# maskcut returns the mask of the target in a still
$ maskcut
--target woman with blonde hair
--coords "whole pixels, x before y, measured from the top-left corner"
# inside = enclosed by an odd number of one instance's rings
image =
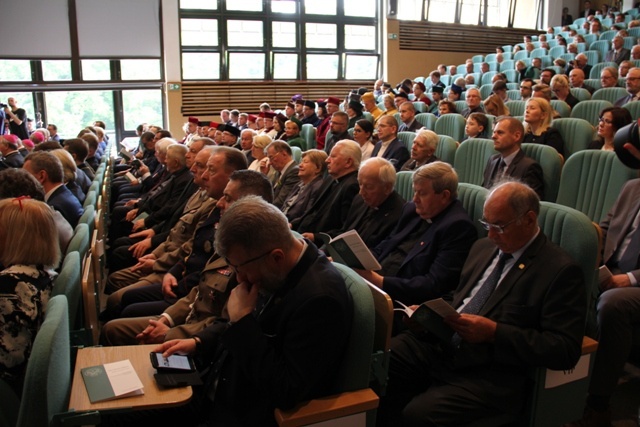
[[[497,94],[491,94],[488,98],[483,101],[484,107],[486,113],[497,117],[500,116],[509,116],[510,113],[508,108],[502,100]]]
[[[20,397],[27,363],[36,334],[43,320],[55,276],[52,267],[58,265],[60,258],[60,249],[56,243],[58,237],[52,210],[47,204],[24,197],[0,200],[0,264],[4,267],[0,274],[0,378],[8,383],[16,393]]]
[[[268,159],[264,149],[274,140],[269,135],[265,134],[258,134],[253,139],[251,154],[255,160],[249,165],[248,169],[254,171],[261,172],[267,176],[270,180],[275,177],[276,173],[275,169],[268,164]]]
[[[563,155],[564,143],[562,136],[559,131],[551,126],[551,122],[553,114],[553,110],[549,102],[543,98],[535,97],[530,99],[526,102],[525,109],[524,122],[525,134],[523,143],[537,143],[551,146],[556,149],[559,153]]]

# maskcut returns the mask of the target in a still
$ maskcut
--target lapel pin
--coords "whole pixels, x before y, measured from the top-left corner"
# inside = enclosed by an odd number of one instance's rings
[[[525,265],[521,263],[521,265],[520,263],[518,267],[521,271],[522,270],[525,268]]]

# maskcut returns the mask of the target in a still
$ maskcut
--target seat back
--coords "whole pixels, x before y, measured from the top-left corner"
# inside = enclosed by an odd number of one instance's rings
[[[589,45],[589,50],[591,51],[595,51],[599,52],[599,54],[600,58],[604,59],[611,46],[610,42],[606,40],[599,40],[594,42]]]
[[[526,102],[522,100],[510,100],[505,103],[506,106],[509,110],[511,116],[517,116],[524,115],[524,113]]]
[[[384,395],[387,381],[390,351],[390,345],[393,323],[394,312],[393,303],[390,297],[381,289],[367,281],[367,283],[372,294],[375,310],[375,330],[372,359],[371,363],[370,386],[380,395]]]
[[[302,150],[300,147],[291,146],[292,156],[296,163],[300,163],[301,160]]]
[[[306,142],[306,146],[304,147],[304,151],[316,147],[316,140],[315,142],[316,134],[316,129],[310,124],[303,124],[300,134]]]
[[[566,47],[564,46],[556,46],[549,49],[549,54],[554,60],[556,59],[566,52]]]
[[[483,83],[481,87],[480,88],[480,93],[481,97],[483,100],[487,98],[491,93],[494,86],[490,83]],[[485,75],[487,74],[486,72]]]
[[[565,158],[567,158],[579,151],[587,149],[593,140],[595,129],[590,123],[583,119],[569,118],[553,119],[552,126],[560,132],[565,143],[564,150]]]
[[[397,137],[403,144],[407,149],[410,153],[413,145],[413,140],[414,140],[416,136],[416,132],[397,132]]]
[[[491,81],[494,75],[497,74],[497,71],[490,71],[488,72],[483,74],[481,80],[481,85],[491,84]]]
[[[506,76],[509,82],[518,82],[520,79],[520,75],[518,71],[514,69],[508,69],[510,70],[505,70],[504,73]]]
[[[414,192],[413,187],[413,171],[401,171],[396,174],[396,181],[394,187],[395,191],[403,197],[407,202],[413,199]]]
[[[591,93],[586,89],[582,88],[571,88],[570,90],[572,95],[577,99],[581,101],[592,99],[591,97],[592,97]]]
[[[420,114],[416,114],[415,119],[426,128],[430,130],[433,130],[435,126],[435,122],[437,121],[437,117],[434,114],[430,113],[418,113]]]
[[[458,114],[462,114],[463,110],[467,108],[467,104],[466,101],[462,100],[457,100],[459,101],[455,101],[454,103],[456,107],[456,111]]]
[[[435,155],[438,159],[449,164],[453,166],[455,158],[455,154],[458,147],[458,143],[452,138],[446,135],[439,135],[439,140],[438,144],[436,148]]]
[[[633,120],[635,121],[639,119],[640,119],[640,101],[633,101],[627,103],[623,105],[623,108],[627,109],[630,113]]]
[[[81,322],[80,310],[81,302],[81,267],[80,256],[77,251],[72,251],[65,256],[60,273],[55,280],[52,292],[52,296],[61,295],[66,295],[68,306],[69,328],[73,329],[79,329],[82,327]]]
[[[87,257],[82,263],[82,275],[81,286],[83,302],[83,309],[85,334],[82,338],[86,345],[96,345],[98,342],[99,331],[100,327],[98,319],[98,312],[99,308],[98,295],[96,289],[96,283],[92,267],[92,261],[91,257]]]
[[[438,118],[435,125],[434,131],[439,135],[447,135],[451,137],[458,142],[464,140],[464,130],[466,123],[466,121],[462,115],[458,114],[446,114]]]
[[[586,79],[584,80],[584,84],[590,86],[596,90],[602,88],[601,82],[599,78],[599,77],[595,79]]]
[[[402,125],[403,123],[401,119],[400,113],[399,112],[394,114],[394,117],[396,120],[398,127]]]
[[[543,172],[544,194],[543,200],[555,202],[557,196],[560,180],[563,160],[557,151],[552,147],[541,144],[522,144],[521,148],[526,155],[539,163]]]
[[[592,96],[592,100],[584,101],[577,103],[571,112],[571,118],[580,118],[588,121],[594,127],[598,125],[599,121],[599,117],[600,111],[606,108],[614,106],[612,103],[607,101],[601,100],[594,100]],[[593,93],[595,97],[597,91]]]
[[[630,179],[637,177],[637,171],[629,168],[622,164],[614,152],[599,150],[583,150],[572,155],[565,163],[561,177],[557,203],[571,207],[582,212],[594,222],[599,223],[605,216],[615,201],[623,185]]]
[[[332,263],[341,274],[351,295],[353,303],[353,315],[350,336],[337,379],[337,391],[352,391],[368,387],[370,376],[370,362],[373,351],[375,328],[375,308],[372,294],[368,286],[362,277],[348,267],[337,263]]]
[[[486,237],[488,233],[483,227],[478,220],[483,218],[483,207],[489,192],[489,190],[481,186],[468,183],[460,182],[458,185],[458,197],[477,230],[479,238]]]
[[[587,50],[583,52],[587,57],[587,64],[593,66],[599,63],[601,60],[600,52],[595,50]],[[586,37],[588,35],[585,35],[585,39]],[[589,43],[588,40],[587,43]]]
[[[458,175],[458,181],[478,185],[482,185],[484,173],[488,160],[492,155],[497,153],[493,147],[493,141],[489,139],[470,138],[461,143],[456,152],[454,164],[454,168]]]
[[[27,366],[17,426],[22,427],[49,426],[54,414],[67,411],[68,399],[70,394],[71,372],[68,308],[65,295],[58,295],[49,300],[44,321],[39,330],[34,341],[32,351]]]
[[[83,204],[83,206],[85,210],[90,206],[94,206],[96,205],[97,197],[97,191],[90,190],[87,194],[85,200]],[[98,183],[93,183],[96,184]]]
[[[623,97],[628,96],[626,89],[622,87],[611,87],[609,88],[600,88],[595,91],[592,96],[591,100],[600,100],[607,101],[613,104],[619,99]]]
[[[93,231],[95,226],[95,203],[85,207],[85,209],[83,214],[80,218],[78,222],[80,224],[87,224],[89,228],[90,235]]]
[[[552,99],[550,103],[553,109],[558,112],[561,117],[564,118],[570,117],[571,112],[571,108],[566,102],[559,100],[556,99]]]
[[[71,239],[67,248],[67,254],[73,251],[79,252],[81,260],[84,260],[89,249],[90,241],[89,225],[84,223],[79,223],[76,227],[73,235]]]

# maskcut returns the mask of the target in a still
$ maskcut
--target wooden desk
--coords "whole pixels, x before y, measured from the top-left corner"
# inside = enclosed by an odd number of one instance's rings
[[[71,391],[69,406],[69,411],[83,412],[88,411],[101,411],[129,409],[134,410],[152,409],[162,407],[179,406],[187,403],[192,398],[192,390],[191,386],[176,388],[165,388],[157,385],[153,376],[155,370],[151,365],[149,354],[157,345],[146,345],[107,347],[93,347],[83,348],[78,350]],[[144,395],[127,397],[93,404],[89,401],[88,395],[80,372],[82,368],[118,361],[126,359],[130,360],[144,387]]]

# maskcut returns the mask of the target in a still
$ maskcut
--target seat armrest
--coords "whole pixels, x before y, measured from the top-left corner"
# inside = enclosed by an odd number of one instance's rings
[[[585,336],[583,337],[582,350],[582,355],[593,353],[595,353],[598,347],[598,342],[589,337]]]
[[[280,427],[293,427],[311,424],[347,416],[372,410],[377,408],[379,403],[379,398],[371,389],[367,388],[351,392],[347,392],[303,402],[292,409],[286,411],[278,409],[275,410],[275,417],[277,422]]]

